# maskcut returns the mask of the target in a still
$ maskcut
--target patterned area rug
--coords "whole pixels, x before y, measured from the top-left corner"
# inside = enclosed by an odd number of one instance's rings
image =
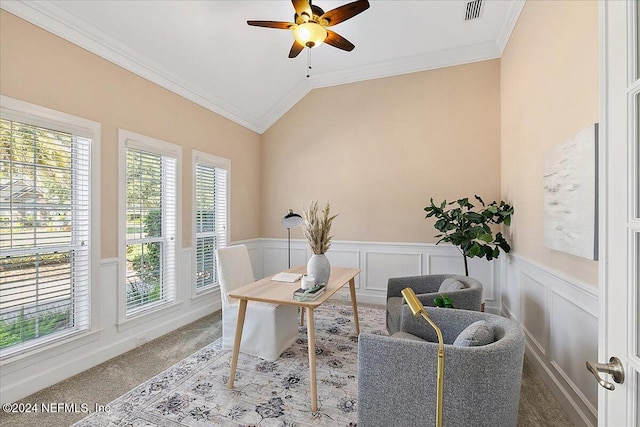
[[[110,403],[108,412],[95,413],[76,423],[74,427],[119,426],[328,426],[354,426],[357,418],[357,339],[354,328],[351,306],[326,303],[315,311],[317,381],[319,411],[313,413],[310,408],[308,353],[306,327],[299,327],[299,339],[273,363],[240,353],[234,390],[226,389],[230,367],[231,351],[221,350],[221,338]],[[386,335],[383,308],[359,307],[360,331]]]

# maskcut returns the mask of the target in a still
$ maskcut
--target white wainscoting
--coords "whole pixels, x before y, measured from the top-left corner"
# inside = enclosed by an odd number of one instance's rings
[[[598,328],[598,290],[564,274],[557,273],[513,253],[501,258],[502,314],[520,322],[526,334],[526,353],[528,359],[550,388],[572,420],[576,425],[597,426],[597,384],[585,368],[585,360],[597,360]]]
[[[356,279],[357,297],[359,302],[378,304],[385,304],[388,278],[429,274],[443,274],[447,273],[464,274],[463,258],[453,246],[429,244],[350,241],[333,241],[327,255],[332,266],[359,268],[361,272]],[[265,277],[288,268],[287,239],[259,239],[240,242],[248,245],[256,278]],[[477,259],[469,259],[470,275],[481,281],[485,288],[486,311],[496,313],[500,313],[499,284],[499,273],[500,263]],[[306,240],[295,239],[291,241],[291,266],[305,264],[312,254]],[[346,288],[336,294],[337,298],[345,300],[350,299]]]
[[[597,360],[598,294],[596,289],[554,272],[516,255],[502,255],[499,262],[470,259],[470,275],[481,281],[485,288],[486,311],[500,313],[521,323],[526,333],[528,358],[546,382],[577,425],[596,426],[597,386],[584,367],[585,360]],[[181,250],[180,283],[178,293],[180,304],[169,315],[159,316],[121,331],[117,325],[118,258],[101,260],[98,293],[100,297],[98,315],[91,332],[82,337],[23,356],[0,361],[0,378],[2,403],[15,401],[85,370],[136,347],[141,339],[152,340],[221,308],[218,289],[193,297],[191,290],[191,248]],[[460,253],[452,246],[410,243],[334,241],[327,255],[332,265],[358,268],[362,270],[356,281],[358,302],[385,304],[387,278],[426,274],[452,273],[463,274],[463,263]],[[238,242],[247,245],[256,279],[288,268],[287,239],[252,239]],[[305,264],[312,254],[304,239],[291,240],[291,265]],[[336,298],[348,300],[348,292],[345,288]]]
[[[117,323],[118,258],[103,259],[99,267],[99,282],[95,284],[99,297],[97,315],[93,320],[91,331],[63,342],[36,349],[28,353],[0,361],[0,371],[1,399],[2,403],[13,402],[70,377],[128,351],[145,342],[155,339],[221,308],[219,290],[214,290],[203,295],[192,296],[191,248],[181,250],[180,277],[177,296],[179,302],[165,312],[153,315],[129,328],[118,328]]]

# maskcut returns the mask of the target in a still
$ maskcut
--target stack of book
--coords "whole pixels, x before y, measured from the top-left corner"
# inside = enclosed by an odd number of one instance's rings
[[[293,297],[297,300],[312,301],[316,299],[320,296],[325,292],[325,287],[322,283],[322,285],[317,285],[310,289],[304,290],[306,289],[299,288],[293,292]]]

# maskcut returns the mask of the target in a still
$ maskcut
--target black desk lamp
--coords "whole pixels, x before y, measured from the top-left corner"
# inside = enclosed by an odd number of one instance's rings
[[[291,268],[291,262],[290,241],[290,232],[291,228],[299,226],[303,223],[303,218],[298,214],[294,213],[292,209],[289,209],[289,211],[282,219],[282,225],[287,228],[288,234],[288,268]]]

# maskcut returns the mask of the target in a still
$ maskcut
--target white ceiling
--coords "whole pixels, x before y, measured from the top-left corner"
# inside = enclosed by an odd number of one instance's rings
[[[317,88],[500,57],[525,1],[484,0],[479,19],[464,22],[467,0],[370,0],[371,7],[361,14],[331,28],[357,46],[352,52],[345,52],[327,45],[321,45],[311,51],[312,75],[306,78],[307,57],[306,50],[293,60],[287,57],[294,38],[290,31],[247,26],[246,20],[293,21],[294,10],[290,1],[122,0],[59,0],[45,1],[2,0],[0,7],[213,111],[259,133],[267,129],[312,89]],[[351,1],[349,0],[315,0],[315,4],[327,11]]]

